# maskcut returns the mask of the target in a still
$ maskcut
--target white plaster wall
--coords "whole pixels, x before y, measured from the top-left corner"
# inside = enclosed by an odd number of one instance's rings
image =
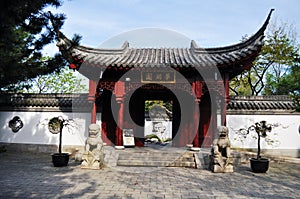
[[[90,113],[73,113],[51,112],[8,112],[2,111],[0,114],[0,142],[4,143],[35,144],[58,145],[59,135],[50,133],[47,127],[47,121],[53,117],[61,116],[67,119],[74,119],[76,124],[74,127],[69,128],[65,127],[63,130],[63,145],[74,145],[83,146],[88,135],[88,126],[90,123]],[[236,131],[241,128],[246,128],[253,124],[262,120],[265,120],[269,123],[276,124],[274,123],[282,124],[278,127],[273,129],[271,133],[267,134],[273,139],[279,141],[277,145],[268,145],[262,138],[262,149],[300,149],[300,135],[299,131],[300,121],[300,115],[227,115],[227,125],[229,129],[229,136],[232,146],[232,147],[243,148],[257,148],[257,140],[249,136],[241,142],[236,140]],[[24,124],[23,128],[18,132],[14,134],[7,124],[14,116],[19,116]],[[101,126],[101,120],[100,122],[101,115],[97,113],[97,123]],[[150,123],[144,123],[148,130],[152,129]],[[171,122],[167,127],[171,129]]]
[[[0,112],[0,142],[5,143],[32,144],[39,144],[58,145],[59,139],[59,134],[54,134],[50,133],[47,126],[49,119],[54,117],[61,116],[66,119],[74,119],[75,123],[74,127],[64,127],[62,137],[62,141],[63,145],[80,145],[84,146],[85,141],[88,134],[87,128],[90,123],[90,113],[73,113],[51,112]],[[12,132],[8,125],[9,121],[15,116],[19,116],[23,122],[24,125],[22,129],[16,133]]]
[[[241,128],[246,128],[255,123],[255,122],[259,122],[263,120],[267,121],[267,123],[272,124],[280,124],[280,125],[267,134],[272,140],[276,140],[279,142],[274,145],[268,145],[263,138],[261,141],[261,145],[262,149],[300,149],[300,134],[299,130],[300,122],[300,115],[227,115],[227,126],[229,129],[229,136],[231,143],[232,147],[243,148],[257,148],[257,140],[248,135],[246,139],[241,142],[236,140],[237,136],[236,132]]]

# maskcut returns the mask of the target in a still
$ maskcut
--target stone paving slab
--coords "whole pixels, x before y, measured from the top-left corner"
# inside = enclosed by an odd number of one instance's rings
[[[80,169],[79,163],[71,160],[68,167],[57,168],[52,166],[50,155],[41,154],[19,153],[6,152],[0,154],[0,198],[6,199],[11,198],[75,198],[126,199],[132,199],[139,198],[143,199],[188,198],[275,198],[299,198],[300,182],[300,164],[270,162],[270,171],[266,174],[255,174],[251,172],[248,165],[237,166],[234,173],[213,173],[207,170],[201,169],[162,167],[163,168],[145,167],[107,167],[101,170],[92,170]]]

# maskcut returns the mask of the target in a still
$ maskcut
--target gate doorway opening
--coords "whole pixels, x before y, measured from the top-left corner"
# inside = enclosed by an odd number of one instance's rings
[[[172,143],[172,130],[173,108],[173,102],[172,100],[168,101],[158,100],[146,100],[145,103],[145,120],[144,133],[145,143],[143,144],[158,144],[165,145],[171,143]]]
[[[178,101],[176,97],[173,92],[166,88],[158,85],[151,84],[151,86],[156,89],[145,89],[145,87],[140,88],[134,91],[131,96],[129,100],[129,111],[130,115],[129,117],[125,116],[124,119],[131,118],[131,122],[125,122],[128,128],[132,128],[136,139],[136,146],[144,146],[151,141],[151,138],[157,138],[152,140],[153,142],[157,141],[163,143],[169,143],[174,146],[174,140],[172,140],[177,134],[180,123],[181,115],[181,109]]]

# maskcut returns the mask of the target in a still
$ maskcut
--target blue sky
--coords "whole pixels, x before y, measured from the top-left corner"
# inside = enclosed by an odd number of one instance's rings
[[[105,41],[121,33],[132,30],[151,27],[167,29],[181,33],[187,37],[196,41],[199,46],[204,47],[211,47],[231,45],[240,42],[242,36],[251,35],[259,29],[265,20],[271,8],[275,9],[271,20],[283,21],[294,25],[298,34],[298,42],[300,31],[300,0],[294,0],[211,0],[120,0],[65,0],[64,5],[56,10],[51,9],[52,12],[65,13],[67,18],[63,27],[62,32],[69,37],[76,33],[82,36],[81,44],[86,46],[97,47]],[[50,52],[58,50],[51,47],[46,49]]]

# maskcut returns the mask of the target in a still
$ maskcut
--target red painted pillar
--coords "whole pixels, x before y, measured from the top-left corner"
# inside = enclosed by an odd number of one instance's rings
[[[195,135],[193,141],[193,146],[195,147],[199,147],[200,145],[199,140],[199,136],[200,114],[199,105],[201,100],[202,92],[202,83],[199,81],[195,81],[192,86],[193,89],[196,97],[194,104],[194,114],[193,118],[194,128],[193,130]]]
[[[117,146],[121,146],[123,145],[122,134],[122,130],[124,127],[124,103],[125,87],[125,83],[120,81],[118,81],[115,85],[114,93],[116,97],[116,100],[119,105],[118,118],[116,132],[116,144]]]
[[[93,104],[91,116],[91,124],[95,124],[96,122],[96,116],[97,112],[96,114],[97,110],[96,104],[94,101]]]
[[[97,112],[96,114],[97,109],[95,101],[96,99],[96,94],[97,82],[90,80],[89,81],[89,91],[88,100],[91,104],[92,103],[91,119],[91,123],[96,123],[96,116]]]
[[[117,126],[118,125],[116,129],[117,133],[116,131],[117,142],[117,146],[122,146],[123,144],[122,135],[122,131],[124,124],[123,118],[124,112],[124,102],[123,100],[120,100],[116,102],[119,103],[120,107],[119,108],[118,118],[118,122]]]
[[[195,101],[194,120],[194,130],[195,136],[193,141],[193,145],[194,147],[198,147],[200,146],[199,141],[199,121],[200,117],[199,108],[199,101],[197,100]]]
[[[229,74],[227,73],[223,76],[225,77],[224,80],[225,94],[224,98],[226,99],[222,100],[222,108],[223,106],[222,115],[222,119],[223,123],[224,124],[221,124],[226,126],[226,112],[227,104],[228,104],[230,100],[229,91]]]

